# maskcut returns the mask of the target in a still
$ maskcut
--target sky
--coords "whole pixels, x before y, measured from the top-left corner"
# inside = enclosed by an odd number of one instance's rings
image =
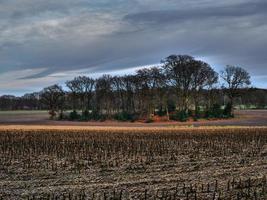
[[[95,77],[105,73],[112,74],[124,74],[133,73],[138,67],[156,65],[164,58],[172,54],[187,54],[207,62],[218,71],[222,70],[224,66],[229,64],[243,67],[251,74],[253,86],[267,89],[267,0],[225,0],[221,1],[205,0],[74,0],[0,0],[0,95],[7,94],[21,95],[29,92],[38,91],[47,86],[57,83],[62,84],[66,81],[80,75],[85,75]]]

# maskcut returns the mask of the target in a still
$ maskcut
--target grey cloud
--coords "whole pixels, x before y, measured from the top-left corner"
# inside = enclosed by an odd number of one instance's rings
[[[262,15],[266,16],[267,5],[267,1],[255,1],[251,2],[247,2],[242,4],[233,5],[219,6],[212,6],[201,8],[196,8],[190,9],[186,8],[173,10],[158,10],[146,12],[137,13],[126,15],[124,19],[131,22],[138,22],[142,23],[146,22],[157,23],[163,23],[163,22],[167,23],[180,21],[193,19],[194,20],[201,20],[209,18],[226,18],[241,17],[255,15]]]
[[[13,70],[38,69],[47,69],[38,73],[22,76],[20,80],[38,79],[48,77],[51,73],[64,72],[83,69],[89,73],[101,72],[106,73],[111,71],[156,63],[166,56],[173,53],[182,54],[188,54],[205,59],[219,69],[222,65],[231,64],[239,65],[250,71],[253,76],[267,74],[266,64],[267,38],[266,32],[267,30],[266,15],[267,2],[262,0],[227,0],[215,2],[211,0],[170,0],[166,1],[154,0],[134,0],[130,1],[118,0],[111,1],[107,0],[94,0],[90,1],[82,0],[73,1],[69,0],[48,1],[34,0],[18,0],[0,1],[0,72]]]
[[[217,65],[234,64],[243,66],[247,69],[254,75],[262,74],[267,72],[266,66],[267,60],[265,55],[267,42],[267,37],[264,33],[267,29],[266,19],[267,1],[248,1],[231,5],[212,6],[192,8],[182,8],[174,10],[157,10],[126,15],[124,20],[135,26],[144,27],[155,34],[159,32],[158,36],[169,35],[171,32],[175,33],[172,38],[173,44],[171,46],[177,46],[176,49],[180,52],[184,50],[196,56],[211,57],[217,60]]]

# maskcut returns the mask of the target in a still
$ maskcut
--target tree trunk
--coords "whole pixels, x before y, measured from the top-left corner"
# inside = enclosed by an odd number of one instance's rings
[[[167,103],[166,106],[166,113],[167,119],[169,122],[170,119],[168,107]]]

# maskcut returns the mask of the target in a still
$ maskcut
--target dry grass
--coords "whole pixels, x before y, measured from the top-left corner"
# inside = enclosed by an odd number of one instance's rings
[[[175,121],[165,122],[145,123],[137,122],[133,123],[129,122],[119,122],[115,121],[95,122],[96,121],[89,122],[59,121],[49,120],[48,112],[42,111],[0,111],[0,126],[11,125],[39,125],[62,126],[97,126],[99,127],[103,126],[110,127],[108,126],[119,127],[158,127],[181,126],[191,126],[189,125],[198,126],[258,126],[267,126],[267,110],[242,110],[235,113],[236,118],[232,119],[222,120],[200,120],[196,122],[193,121],[189,122],[173,122]]]
[[[198,128],[188,127],[163,127],[159,128],[147,127],[87,127],[55,126],[51,127],[45,126],[2,126],[0,130],[0,199],[41,199],[170,199],[261,199],[267,199],[266,177],[267,171],[267,127],[202,127]]]

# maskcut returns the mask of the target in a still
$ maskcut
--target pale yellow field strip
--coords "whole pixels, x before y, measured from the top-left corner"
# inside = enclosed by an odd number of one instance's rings
[[[185,130],[189,131],[188,130],[192,131],[196,130],[208,130],[212,131],[217,130],[232,130],[230,131],[237,130],[259,130],[262,132],[266,131],[267,134],[267,126],[235,126],[202,126],[198,127],[188,126],[177,126],[155,127],[151,127],[153,126],[145,127],[127,127],[101,126],[65,126],[59,126],[37,125],[2,125],[4,126],[0,126],[0,131],[9,130],[26,130],[24,131],[31,130],[67,130],[80,131],[84,130],[91,131],[162,131],[167,130],[165,131]]]

